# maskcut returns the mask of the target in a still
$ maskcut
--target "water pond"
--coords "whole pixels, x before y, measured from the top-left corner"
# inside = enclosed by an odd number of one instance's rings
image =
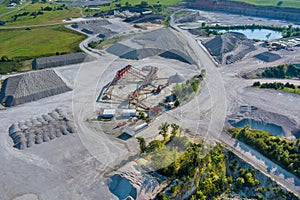
[[[262,130],[268,132],[273,135],[276,136],[283,136],[284,134],[284,132],[281,126],[275,125],[276,124],[265,123],[261,121],[257,121],[248,119],[244,119],[236,123],[231,123],[232,126],[241,128],[248,124],[249,125],[251,129]]]
[[[278,39],[282,38],[282,36],[281,32],[269,30],[267,29],[247,29],[243,30],[220,30],[218,31],[222,33],[229,32],[238,32],[244,34],[249,39],[256,39],[265,41],[267,40],[271,40]]]

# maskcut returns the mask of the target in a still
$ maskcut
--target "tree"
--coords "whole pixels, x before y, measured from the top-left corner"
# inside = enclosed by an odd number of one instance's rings
[[[238,186],[244,186],[242,185],[246,182],[245,181],[243,177],[238,177],[236,180]]]
[[[171,133],[171,138],[174,138],[177,134],[179,130],[179,128],[180,126],[174,123],[172,124],[171,125],[172,128]]]
[[[147,149],[147,152],[152,152],[156,150],[160,149],[164,147],[164,143],[163,145],[162,141],[158,140],[154,140],[150,142]]]
[[[283,3],[283,1],[278,1],[277,4],[277,6],[281,6]]]
[[[138,140],[140,147],[141,153],[144,153],[146,149],[146,144],[145,139],[141,137],[137,137],[136,139]]]
[[[2,56],[0,61],[3,62],[8,62],[9,60],[10,59],[6,56]]]
[[[160,132],[158,133],[163,136],[164,140],[165,141],[167,137],[168,133],[168,131],[170,124],[169,124],[166,122],[164,122],[164,124],[163,122],[159,128]]]
[[[253,83],[253,87],[259,87],[261,85],[259,81]]]

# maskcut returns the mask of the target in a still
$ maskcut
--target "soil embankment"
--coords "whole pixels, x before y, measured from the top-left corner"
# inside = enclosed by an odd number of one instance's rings
[[[241,2],[235,2],[226,0],[222,1],[202,0],[196,0],[196,1],[188,3],[188,7],[193,8],[201,9],[218,11],[227,12],[244,15],[248,15],[252,16],[263,17],[292,21],[296,22],[300,22],[300,9],[294,8],[284,8],[280,7],[264,6],[258,6],[245,3]]]

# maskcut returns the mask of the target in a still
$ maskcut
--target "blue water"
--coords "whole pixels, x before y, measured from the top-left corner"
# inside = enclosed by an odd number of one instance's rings
[[[283,131],[282,127],[279,126],[274,124],[264,123],[264,122],[247,119],[244,119],[236,123],[232,124],[233,126],[242,128],[243,127],[248,124],[249,124],[251,129],[263,130],[264,131],[268,132],[273,135],[276,136],[282,136],[284,135],[284,131]]]
[[[253,29],[255,30],[250,29],[246,29],[244,30],[220,30],[219,32],[223,33],[228,32],[236,32],[243,33],[249,39],[257,39],[265,41],[268,40],[272,40],[282,38],[281,32],[274,31],[266,29]],[[270,34],[270,36],[269,38],[265,37],[269,34]]]

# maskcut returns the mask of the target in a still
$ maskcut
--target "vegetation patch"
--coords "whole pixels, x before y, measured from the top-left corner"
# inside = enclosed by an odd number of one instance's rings
[[[205,76],[206,72],[205,70],[201,70],[201,73],[194,76],[189,80],[182,84],[176,84],[173,89],[173,92],[177,99],[175,103],[175,104],[179,105],[179,103],[185,102],[191,99],[197,92],[201,83]]]
[[[255,87],[265,89],[271,89],[280,91],[285,92],[291,93],[298,94],[300,95],[300,85],[296,86],[298,85],[290,84],[288,81],[286,84],[282,83],[275,82],[273,83],[266,83],[255,82],[253,83],[253,87]]]
[[[255,149],[274,162],[278,164],[283,168],[293,173],[300,178],[300,163],[299,159],[300,151],[300,139],[297,139],[297,141],[290,141],[281,137],[277,136],[273,136],[269,133],[261,130],[253,130],[248,127],[250,126],[245,126],[243,129],[237,128],[230,129],[229,131],[234,137]]]
[[[0,30],[0,40],[1,44],[0,49],[0,57],[1,73],[7,73],[12,71],[16,71],[16,68],[19,68],[21,62],[35,58],[39,57],[48,56],[64,53],[72,53],[80,51],[79,44],[86,36],[83,35],[59,25],[54,26],[40,27],[37,28],[27,29]]]
[[[173,5],[182,1],[183,0],[149,0],[145,1],[141,0],[114,0],[112,2],[98,6],[98,9],[99,7],[101,11],[106,11],[118,9],[138,8],[142,8],[154,11],[155,12],[160,12],[165,8],[163,7]],[[85,10],[85,11],[87,14],[96,13],[95,11],[91,10],[87,7]],[[93,8],[95,7],[94,5]]]
[[[284,65],[286,64],[280,64],[282,65],[278,65],[278,66],[266,69],[261,73],[258,74],[258,77],[269,78],[300,78],[300,66],[296,64]]]
[[[154,171],[168,178],[168,186],[154,198],[159,200],[178,199],[201,200],[212,199],[221,199],[231,197],[244,197],[258,199],[279,199],[277,198],[295,199],[292,193],[286,191],[259,172],[255,170],[248,164],[241,160],[230,151],[223,148],[221,144],[212,147],[201,141],[197,142],[193,142],[186,136],[181,136],[180,127],[176,124],[162,123],[159,129],[159,134],[163,136],[162,140],[157,139],[149,142],[148,146],[143,138],[137,138],[141,149],[141,156],[147,161],[141,166],[149,169],[149,165],[153,167],[151,171]]]

